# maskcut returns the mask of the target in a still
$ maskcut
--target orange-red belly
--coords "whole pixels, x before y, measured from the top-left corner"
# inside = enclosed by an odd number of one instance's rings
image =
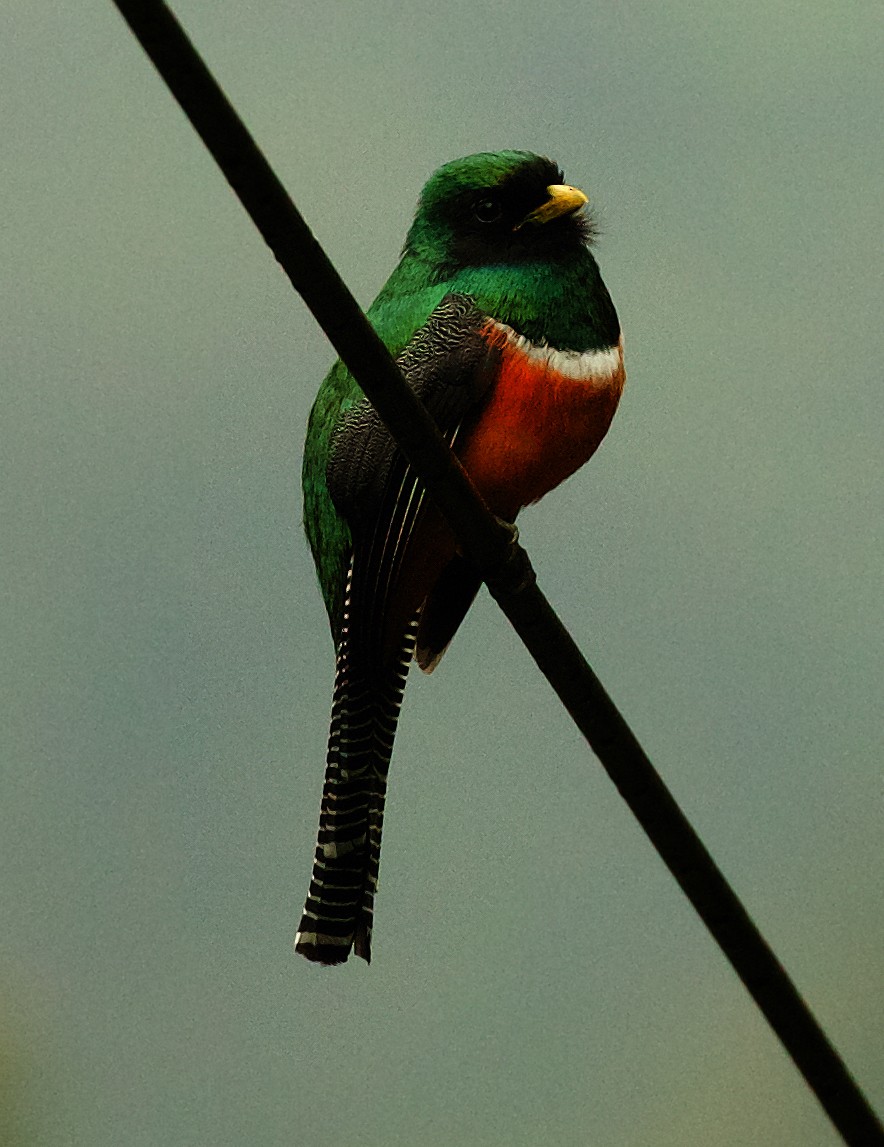
[[[536,501],[583,465],[597,449],[613,418],[625,381],[622,342],[609,350],[579,354],[532,346],[501,324],[490,321],[484,332],[490,344],[499,347],[502,354],[499,375],[489,399],[458,450],[462,462],[491,509],[499,516],[512,520],[521,507]]]
[[[621,344],[606,351],[580,355],[531,346],[508,328],[489,320],[485,333],[489,343],[502,351],[499,374],[487,403],[471,424],[465,425],[455,449],[487,504],[499,517],[512,521],[523,506],[535,501],[576,471],[595,451],[611,423],[625,380]],[[388,603],[385,654],[391,662],[400,655],[402,632],[433,588],[441,572],[456,552],[456,540],[435,506],[429,505],[409,545],[397,578],[397,590]]]

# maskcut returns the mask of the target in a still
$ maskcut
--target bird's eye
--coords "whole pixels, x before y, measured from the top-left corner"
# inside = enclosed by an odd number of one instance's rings
[[[493,223],[500,219],[502,212],[501,204],[495,198],[486,198],[476,202],[473,208],[473,213],[476,219],[483,223]]]

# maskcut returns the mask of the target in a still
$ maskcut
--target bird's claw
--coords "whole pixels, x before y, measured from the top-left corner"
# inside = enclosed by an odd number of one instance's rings
[[[508,543],[511,545],[518,545],[520,535],[518,526],[514,523],[501,518],[495,515],[496,520],[501,529],[508,534]]]

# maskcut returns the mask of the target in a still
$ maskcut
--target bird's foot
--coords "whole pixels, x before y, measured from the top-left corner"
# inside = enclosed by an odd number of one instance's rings
[[[515,523],[496,517],[498,524],[506,535],[505,544],[496,567],[488,580],[489,589],[495,597],[497,588],[507,594],[514,594],[518,593],[536,582],[536,576],[527,554],[519,544],[519,530]]]

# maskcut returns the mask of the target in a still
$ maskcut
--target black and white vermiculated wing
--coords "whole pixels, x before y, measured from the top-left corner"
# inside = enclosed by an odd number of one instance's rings
[[[475,409],[492,383],[499,354],[489,347],[481,332],[489,321],[466,295],[446,295],[396,360],[411,390],[419,397],[445,436],[449,438],[466,414]],[[373,522],[383,527],[391,504],[401,498],[400,481],[405,471],[411,471],[377,412],[366,398],[347,410],[333,434],[327,470],[327,484],[333,503],[355,533]]]
[[[333,438],[327,473],[328,486],[334,505],[350,526],[353,546],[338,633],[335,686],[319,832],[311,885],[295,944],[296,950],[312,960],[331,965],[345,961],[351,949],[368,961],[388,768],[403,691],[417,631],[419,602],[396,622],[398,579],[428,508],[422,486],[371,405],[366,401],[356,404],[342,419]],[[411,388],[418,394],[450,443],[454,443],[461,422],[481,401],[493,381],[497,360],[480,333],[487,320],[467,297],[451,295],[443,300],[397,361]]]
[[[333,435],[327,472],[328,491],[339,513],[347,521],[353,540],[353,569],[349,606],[344,612],[358,619],[358,638],[375,659],[389,636],[392,600],[405,557],[428,508],[422,483],[404,458],[372,405],[365,399],[345,414]],[[490,349],[482,332],[488,321],[467,296],[447,295],[396,361],[413,391],[417,394],[449,443],[454,446],[462,421],[480,406],[496,375],[498,352]],[[412,621],[412,613],[401,622]],[[350,626],[351,643],[355,635]]]

